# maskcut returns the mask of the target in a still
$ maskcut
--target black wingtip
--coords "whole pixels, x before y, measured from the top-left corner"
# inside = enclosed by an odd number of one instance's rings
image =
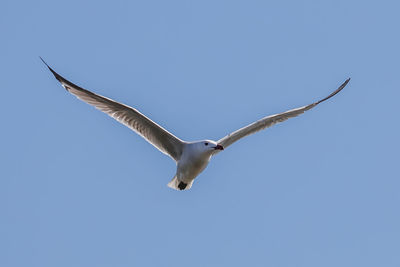
[[[69,81],[60,75],[56,72],[44,61],[42,57],[39,56],[39,57],[41,60],[47,67],[52,73],[54,76],[68,92],[72,88],[73,88],[86,91],[90,93],[92,93],[84,89]]]
[[[41,60],[47,67],[52,73],[57,80],[62,83],[63,81],[63,77],[62,77],[51,68],[44,60],[40,55],[39,57]]]
[[[335,91],[328,96],[313,104],[315,104],[315,105],[325,101],[332,97],[338,93],[347,85],[351,78],[348,78],[345,82],[340,85]]]
[[[39,56],[40,60],[47,66],[47,68],[53,72],[53,71],[41,56]]]
[[[45,64],[50,71],[54,74],[54,70],[52,70],[52,69],[45,61],[41,56],[39,56],[40,60]]]
[[[39,56],[40,59],[47,67],[48,65],[41,56]]]

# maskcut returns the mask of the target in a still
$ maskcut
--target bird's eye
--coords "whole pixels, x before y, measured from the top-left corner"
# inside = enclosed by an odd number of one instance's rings
[[[208,146],[208,142],[206,142],[205,145]]]

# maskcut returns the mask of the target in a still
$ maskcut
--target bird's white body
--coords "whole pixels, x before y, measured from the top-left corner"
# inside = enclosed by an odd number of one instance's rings
[[[180,159],[177,163],[177,171],[175,176],[168,185],[170,187],[175,189],[179,189],[180,182],[182,182],[188,186],[184,189],[190,189],[191,186],[194,180],[207,166],[212,156],[216,152],[215,148],[218,144],[214,141],[208,140],[203,140],[205,141],[192,142],[184,144],[183,152]],[[205,146],[206,142],[210,145]]]
[[[178,138],[135,109],[102,96],[98,95],[80,87],[67,80],[58,74],[45,63],[42,58],[42,60],[65,89],[78,98],[87,103],[102,111],[134,131],[155,147],[165,154],[171,157],[177,164],[176,176],[169,182],[168,186],[178,190],[186,190],[191,188],[194,180],[207,166],[212,156],[216,154],[240,139],[263,129],[270,127],[275,124],[297,116],[312,108],[335,95],[339,92],[346,86],[350,79],[348,79],[336,90],[328,96],[318,101],[305,106],[277,114],[265,117],[225,136],[216,142],[208,140],[193,142],[186,142]]]

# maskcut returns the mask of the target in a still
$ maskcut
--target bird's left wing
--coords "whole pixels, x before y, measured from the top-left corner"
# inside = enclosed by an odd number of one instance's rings
[[[349,78],[336,90],[328,96],[318,101],[308,105],[281,113],[265,117],[257,121],[234,132],[224,137],[217,142],[225,148],[242,138],[247,136],[256,132],[272,126],[276,124],[284,121],[290,118],[295,117],[314,107],[320,103],[332,97],[341,91],[347,84],[351,80]],[[216,153],[220,152],[218,150]]]
[[[179,160],[183,150],[184,142],[148,118],[137,110],[131,107],[117,102],[105,97],[98,95],[80,87],[67,80],[50,68],[42,58],[41,59],[46,65],[56,78],[66,90],[81,100],[91,105],[110,116],[131,129],[137,133],[162,152],[177,161]]]

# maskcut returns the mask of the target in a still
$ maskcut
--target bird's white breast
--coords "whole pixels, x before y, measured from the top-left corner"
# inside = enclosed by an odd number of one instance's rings
[[[204,153],[204,151],[199,151],[192,147],[188,147],[184,151],[180,160],[178,163],[177,175],[179,180],[187,183],[191,182],[194,178],[204,170],[208,164],[211,157],[211,153]]]

